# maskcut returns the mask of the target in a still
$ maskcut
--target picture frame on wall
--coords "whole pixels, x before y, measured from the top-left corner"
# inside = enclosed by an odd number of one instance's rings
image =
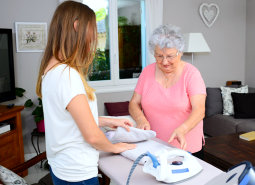
[[[46,46],[47,40],[47,23],[43,22],[15,22],[16,38],[16,51],[19,52],[43,52]]]

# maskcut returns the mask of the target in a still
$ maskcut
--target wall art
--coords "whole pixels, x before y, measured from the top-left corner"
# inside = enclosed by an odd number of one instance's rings
[[[24,22],[23,22],[15,22],[16,38],[16,48],[17,52],[43,52],[46,46],[47,38],[47,23]]]
[[[220,9],[219,11],[219,6],[217,4],[213,3],[207,4],[208,3],[203,3],[200,5],[199,12],[201,17],[203,21],[206,25],[206,26],[211,27],[217,19],[219,15]]]

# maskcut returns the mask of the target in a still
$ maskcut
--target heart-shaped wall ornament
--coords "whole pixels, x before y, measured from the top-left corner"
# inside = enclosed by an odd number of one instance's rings
[[[202,3],[200,6],[199,10],[200,14],[201,17],[204,23],[209,27],[211,27],[213,25],[217,18],[219,14],[220,10],[219,11],[219,6],[217,4],[213,3],[209,4],[205,3]]]

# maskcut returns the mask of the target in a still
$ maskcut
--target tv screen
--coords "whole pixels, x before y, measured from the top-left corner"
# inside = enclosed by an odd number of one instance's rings
[[[6,101],[12,100],[16,98],[15,93],[15,85],[14,70],[13,53],[12,34],[12,29],[6,29],[0,28],[0,103]]]

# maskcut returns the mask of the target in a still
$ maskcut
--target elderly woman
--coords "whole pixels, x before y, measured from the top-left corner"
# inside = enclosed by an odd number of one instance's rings
[[[204,82],[198,69],[189,63],[181,60],[182,52],[184,48],[184,39],[177,26],[169,25],[163,25],[154,30],[149,42],[150,49],[155,58],[156,62],[144,68],[140,76],[133,95],[129,105],[129,111],[134,120],[137,122],[137,128],[148,130],[153,130],[157,133],[157,137],[162,140],[168,142],[174,146],[188,151],[199,157],[202,157],[202,145],[204,140],[203,129],[203,120],[205,109],[206,88]]]

